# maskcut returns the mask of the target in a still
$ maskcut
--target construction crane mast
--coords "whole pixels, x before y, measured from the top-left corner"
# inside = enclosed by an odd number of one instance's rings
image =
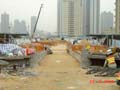
[[[34,28],[31,38],[33,38],[37,27],[38,21],[41,13],[42,7],[43,9],[43,4],[41,4],[38,14],[36,22]]]

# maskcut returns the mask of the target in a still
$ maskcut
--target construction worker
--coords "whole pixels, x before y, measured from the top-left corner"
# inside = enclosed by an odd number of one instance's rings
[[[111,48],[107,50],[106,60],[104,66],[104,67],[108,66],[110,68],[116,68],[117,66],[116,67],[115,57],[113,52]]]

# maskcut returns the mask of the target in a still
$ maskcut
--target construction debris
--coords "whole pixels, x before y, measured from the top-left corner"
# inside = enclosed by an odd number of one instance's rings
[[[0,60],[0,67],[7,66],[9,63],[6,61]]]
[[[106,68],[108,67],[104,68],[106,67],[94,66],[93,66],[89,67],[89,68],[86,73],[87,74],[94,74],[94,76],[95,76],[99,77],[97,76],[102,77],[106,77],[104,76],[110,77],[114,77],[116,73],[120,71],[119,67],[118,69],[114,68],[115,69],[111,68]]]

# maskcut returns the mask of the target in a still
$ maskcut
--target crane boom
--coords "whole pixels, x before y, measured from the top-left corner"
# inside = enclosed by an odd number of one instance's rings
[[[43,4],[41,4],[39,11],[36,22],[34,28],[32,36],[32,39],[34,37],[34,33],[35,33],[38,22],[41,11],[43,7]]]

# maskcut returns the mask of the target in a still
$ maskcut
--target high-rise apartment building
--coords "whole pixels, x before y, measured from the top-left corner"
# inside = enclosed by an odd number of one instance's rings
[[[100,20],[99,21],[100,17],[100,0],[83,0],[83,33],[86,34],[96,34],[101,33],[99,27],[99,26],[100,22],[99,24]]]
[[[16,19],[14,22],[14,33],[16,33],[20,31],[21,30],[20,27],[20,21]]]
[[[116,34],[120,34],[120,0],[116,0],[116,10],[115,23],[115,32]]]
[[[19,20],[15,20],[14,23],[14,33],[23,34],[28,34],[26,25],[25,21],[21,21],[21,23]]]
[[[114,15],[113,17],[113,13],[109,12],[102,12],[101,14],[100,23],[100,27],[101,33],[106,34],[104,33],[108,30],[111,30],[112,32],[113,28],[113,21],[114,23],[113,19]]]
[[[90,1],[92,0],[83,0],[83,34],[85,35],[90,33]]]
[[[83,32],[82,33],[82,28],[83,20],[82,22],[83,18],[82,20],[83,15],[82,10],[82,4],[83,6],[82,1],[84,0],[58,0],[58,34],[60,37],[67,36],[73,37],[81,35]]]
[[[1,33],[9,33],[10,32],[9,19],[9,15],[7,13],[3,13],[1,16]]]

